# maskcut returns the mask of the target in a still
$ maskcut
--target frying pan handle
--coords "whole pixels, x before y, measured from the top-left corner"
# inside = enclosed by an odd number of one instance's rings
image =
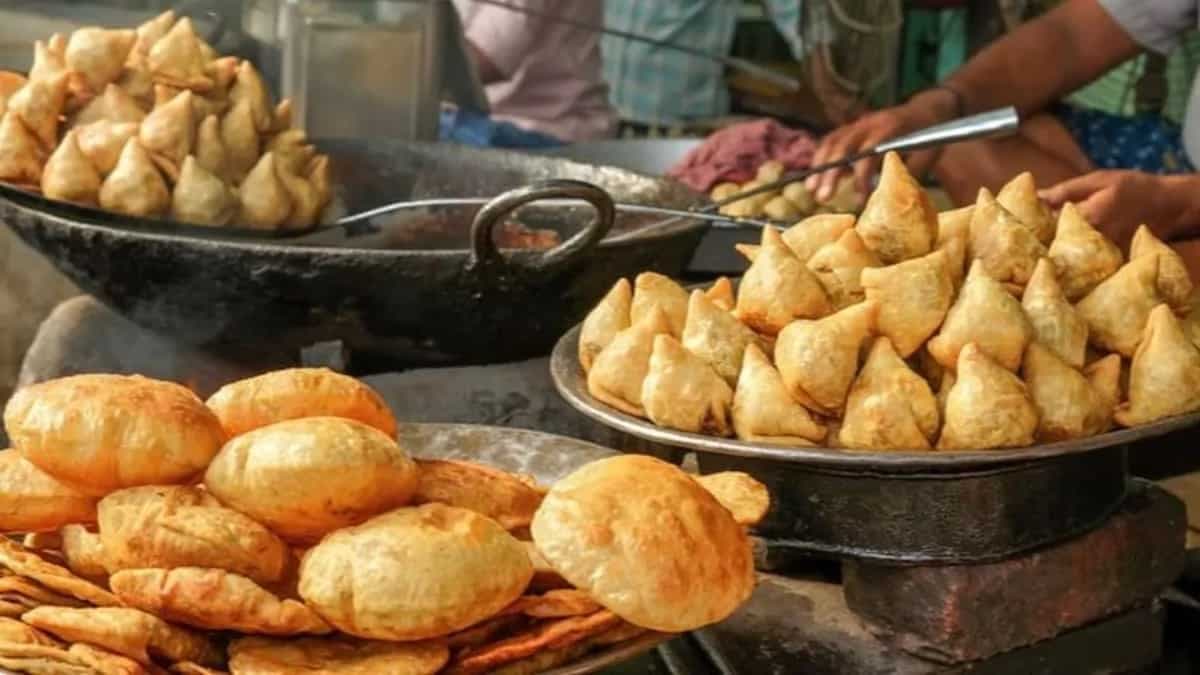
[[[570,264],[595,246],[608,234],[615,220],[615,207],[611,196],[602,188],[587,182],[562,179],[554,179],[539,182],[505,192],[483,206],[477,213],[471,225],[471,267],[494,265],[518,266],[532,272],[552,272]],[[597,215],[581,230],[566,241],[529,262],[516,262],[505,258],[495,246],[493,232],[509,213],[522,206],[540,199],[583,199],[595,209]]]

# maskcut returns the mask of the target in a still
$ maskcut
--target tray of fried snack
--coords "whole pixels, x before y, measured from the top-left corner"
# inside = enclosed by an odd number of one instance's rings
[[[0,452],[0,529],[12,536],[0,537],[0,669],[16,673],[229,673],[245,675],[288,672],[444,674],[593,672],[648,650],[675,634],[721,621],[747,600],[756,583],[747,528],[765,515],[770,501],[763,485],[737,472],[695,477],[652,457],[620,454],[588,443],[538,432],[478,426],[398,423],[381,397],[364,383],[324,369],[290,369],[231,383],[204,402],[181,385],[135,376],[82,374],[20,389],[4,409],[4,424],[15,449]]]

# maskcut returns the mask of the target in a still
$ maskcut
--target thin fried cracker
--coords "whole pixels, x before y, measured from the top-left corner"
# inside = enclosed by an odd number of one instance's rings
[[[23,597],[32,602],[31,607],[45,605],[67,607],[82,607],[88,604],[77,599],[54,592],[27,578],[14,575],[0,577],[0,598],[10,598]]]
[[[545,622],[513,636],[492,644],[468,650],[457,656],[446,670],[444,675],[476,675],[492,672],[501,667],[530,657],[546,650],[566,648],[619,625],[622,620],[611,612],[606,610],[589,615],[572,617]]]
[[[100,587],[75,575],[65,568],[48,562],[9,539],[0,537],[0,565],[16,574],[30,578],[51,590],[80,599],[93,605],[104,607],[111,607],[121,605],[116,596]]]
[[[76,609],[49,607],[40,607],[24,613],[22,621],[70,642],[85,642],[133,659],[144,664],[152,664],[156,658],[169,662],[191,661],[207,665],[216,665],[224,662],[222,650],[207,636],[169,624],[157,617],[136,609],[115,607]]]

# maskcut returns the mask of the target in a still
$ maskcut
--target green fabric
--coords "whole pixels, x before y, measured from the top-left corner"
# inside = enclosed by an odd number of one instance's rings
[[[911,8],[906,10],[901,44],[899,92],[902,99],[931,86],[946,78],[965,61],[967,41],[966,14],[964,9],[928,10]]]

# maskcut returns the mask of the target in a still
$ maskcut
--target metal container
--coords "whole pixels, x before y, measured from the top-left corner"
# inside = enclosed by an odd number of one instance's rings
[[[1120,505],[1126,490],[1128,444],[1200,424],[1200,412],[1136,428],[1120,430],[1081,440],[1018,449],[989,451],[875,452],[822,448],[785,448],[669,430],[615,410],[591,397],[577,356],[579,327],[568,332],[557,344],[550,359],[551,374],[561,395],[580,412],[641,442],[643,450],[657,455],[695,452],[702,472],[741,469],[768,485],[772,496],[772,508],[756,532],[772,546],[826,556],[899,564],[964,563],[1003,559],[1074,536],[1100,524]]]

